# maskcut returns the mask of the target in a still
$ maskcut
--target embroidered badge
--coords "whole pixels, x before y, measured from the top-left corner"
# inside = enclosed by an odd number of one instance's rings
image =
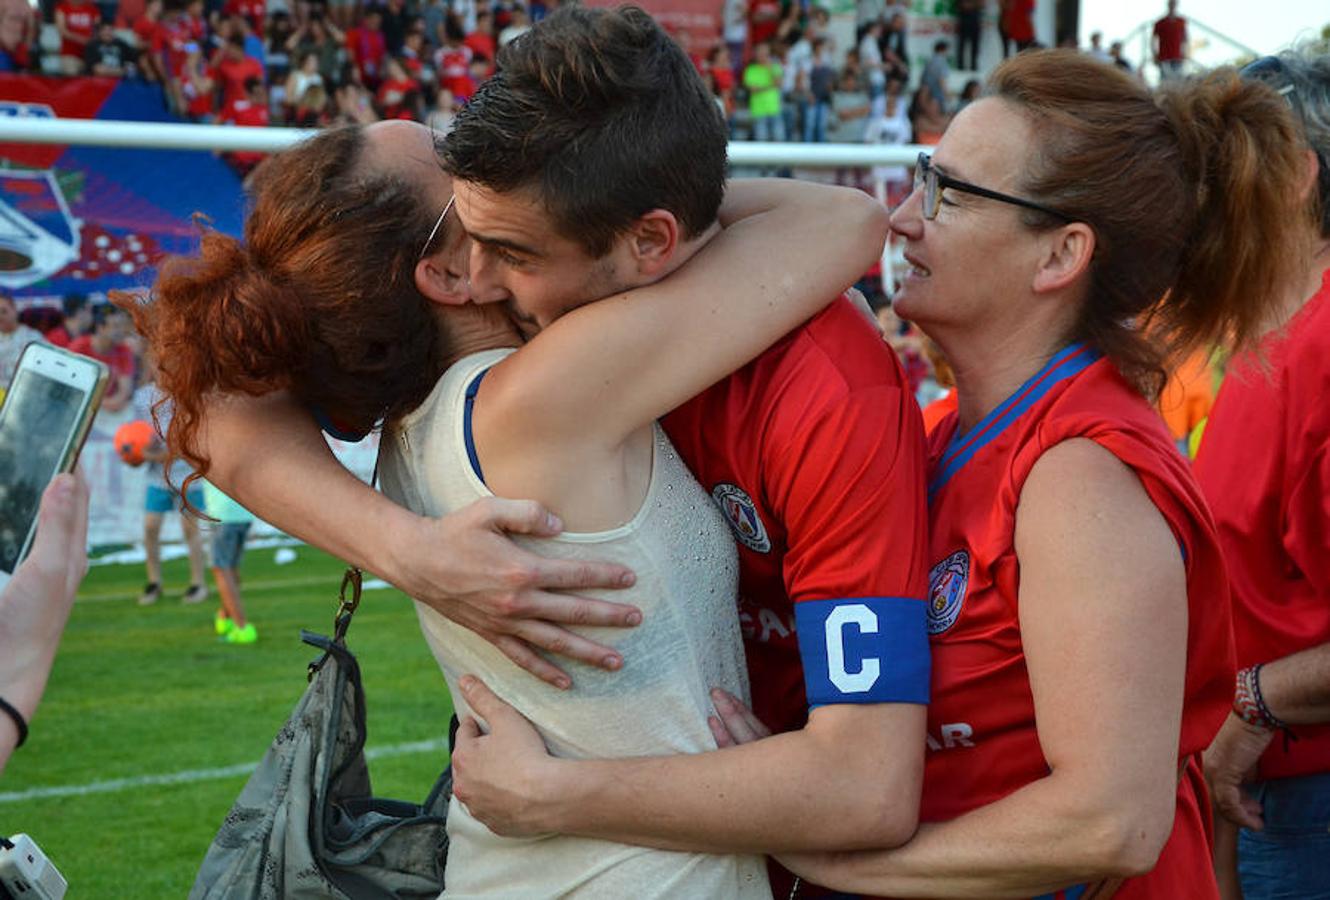
[[[930,570],[930,590],[927,614],[929,635],[936,635],[944,632],[954,624],[962,609],[968,585],[970,558],[964,549],[950,554]]]
[[[728,483],[719,483],[712,489],[712,497],[720,508],[738,540],[745,546],[757,552],[766,553],[771,550],[771,544],[765,528],[757,513],[756,507],[750,496],[742,489],[736,485]]]

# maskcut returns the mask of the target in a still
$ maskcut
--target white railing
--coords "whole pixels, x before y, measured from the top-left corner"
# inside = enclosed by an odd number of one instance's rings
[[[0,117],[0,143],[24,143],[188,150],[249,151],[276,152],[315,132],[297,129],[70,119],[51,119],[23,116]],[[729,161],[736,166],[782,166],[804,168],[852,168],[889,165],[912,164],[920,151],[929,148],[912,145],[769,143],[738,141],[729,143]]]

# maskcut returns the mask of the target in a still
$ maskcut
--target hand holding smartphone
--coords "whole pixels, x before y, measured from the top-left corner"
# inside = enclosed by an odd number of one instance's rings
[[[35,531],[40,500],[50,480],[60,473],[72,471],[107,386],[109,371],[102,362],[45,344],[29,344],[20,359],[9,390],[0,409],[0,590],[5,586],[30,549]]]

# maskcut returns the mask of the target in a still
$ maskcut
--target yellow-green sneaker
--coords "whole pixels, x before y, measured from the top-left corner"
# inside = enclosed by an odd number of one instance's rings
[[[257,642],[257,631],[253,623],[248,623],[242,627],[237,627],[233,625],[232,629],[226,634],[224,640],[230,644],[251,644]]]
[[[219,613],[216,613],[214,619],[215,631],[217,635],[224,636],[230,633],[235,627],[234,620]]]

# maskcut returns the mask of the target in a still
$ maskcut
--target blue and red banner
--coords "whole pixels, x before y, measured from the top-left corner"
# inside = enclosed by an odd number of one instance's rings
[[[57,296],[150,286],[156,262],[165,254],[190,252],[197,244],[199,231],[193,216],[203,213],[216,229],[239,236],[243,223],[243,199],[240,181],[230,168],[210,152],[15,144],[0,144],[0,289],[14,296]],[[167,110],[160,86],[101,77],[70,79],[0,74],[0,115],[163,122],[180,121]]]

